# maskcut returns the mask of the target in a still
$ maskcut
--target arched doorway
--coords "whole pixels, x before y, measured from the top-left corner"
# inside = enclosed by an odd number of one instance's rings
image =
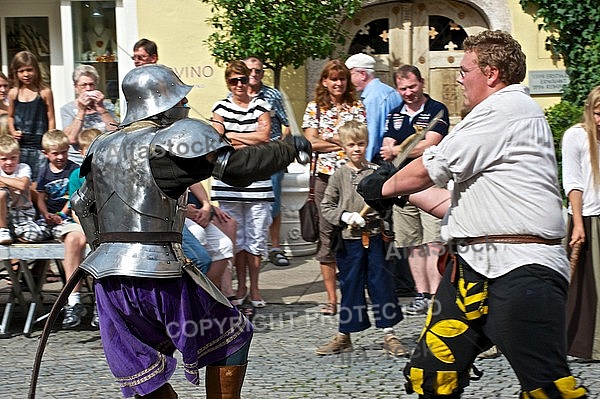
[[[376,73],[381,80],[393,86],[392,74],[394,69],[403,64],[413,64],[419,68],[426,80],[426,91],[434,98],[444,103],[449,109],[451,118],[454,123],[459,119],[462,106],[462,87],[455,82],[463,55],[462,40],[468,35],[479,33],[490,25],[478,10],[467,4],[451,0],[433,0],[426,3],[402,3],[396,2],[367,6],[350,21],[346,22],[343,27],[349,34],[350,39],[344,52],[351,54],[362,52],[370,54],[377,59]]]

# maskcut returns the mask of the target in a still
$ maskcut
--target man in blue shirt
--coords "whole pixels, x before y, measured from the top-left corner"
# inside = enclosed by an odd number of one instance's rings
[[[353,55],[346,60],[345,64],[351,72],[351,78],[352,82],[358,91],[361,92],[361,99],[366,109],[367,121],[367,126],[369,134],[369,141],[365,156],[369,160],[377,163],[379,159],[379,151],[382,145],[385,124],[389,112],[401,104],[401,97],[395,89],[380,81],[380,79],[375,77],[375,68],[376,60],[372,57],[363,53],[359,53]]]

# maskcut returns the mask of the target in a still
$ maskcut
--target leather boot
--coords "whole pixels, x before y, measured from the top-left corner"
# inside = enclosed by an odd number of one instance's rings
[[[206,399],[241,399],[241,391],[246,371],[247,363],[242,365],[228,366],[206,366],[206,373],[205,382],[206,388]]]
[[[143,396],[139,395],[135,395],[135,399],[177,399],[178,395],[177,394],[169,383],[167,383],[162,386],[156,390],[148,394]]]

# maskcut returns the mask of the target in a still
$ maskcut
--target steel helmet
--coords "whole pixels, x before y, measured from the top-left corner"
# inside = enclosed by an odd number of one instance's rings
[[[169,110],[180,102],[191,90],[193,86],[187,85],[182,82],[172,69],[163,65],[155,64],[147,64],[133,69],[123,78],[122,88],[127,104],[127,109],[126,114],[120,125],[125,126],[137,121],[143,120]]]

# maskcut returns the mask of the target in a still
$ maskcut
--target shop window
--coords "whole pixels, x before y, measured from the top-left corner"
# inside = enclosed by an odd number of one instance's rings
[[[431,15],[429,18],[429,37],[430,51],[446,51],[463,50],[462,45],[467,36],[467,34],[463,28],[452,20],[446,17],[437,15]]]
[[[14,55],[21,51],[28,51],[32,53],[37,57],[40,67],[43,79],[49,86],[50,82],[50,56],[49,33],[49,24],[48,17],[6,17],[6,24],[8,66],[12,61]]]
[[[75,66],[82,64],[92,65],[96,68],[100,76],[98,88],[105,94],[106,98],[116,102],[118,95],[117,43],[115,23],[115,1],[72,1],[73,41]]]

